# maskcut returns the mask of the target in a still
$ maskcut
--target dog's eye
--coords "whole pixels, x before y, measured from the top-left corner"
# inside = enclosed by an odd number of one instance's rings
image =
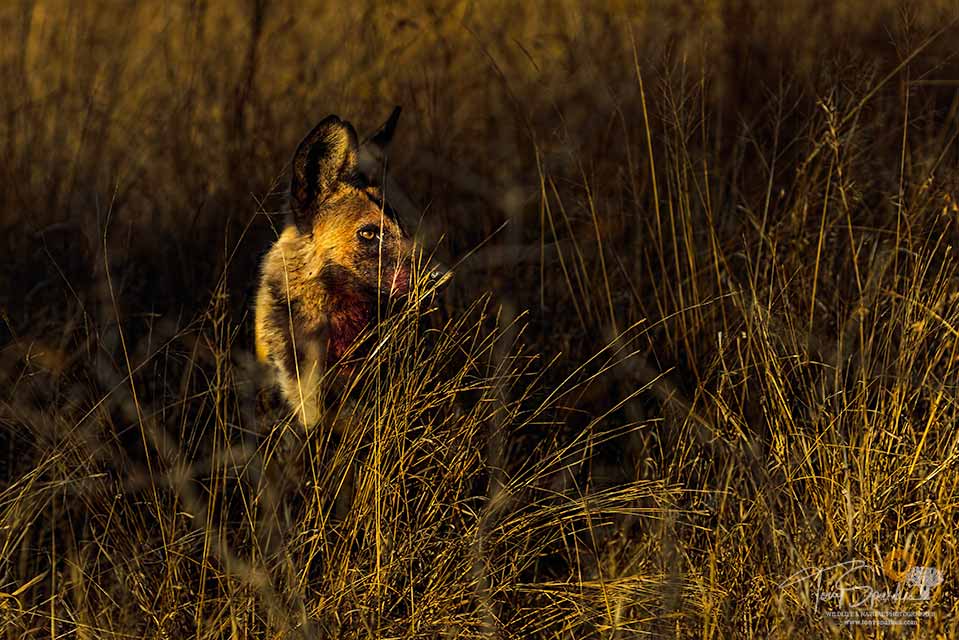
[[[362,239],[366,241],[371,241],[376,239],[379,235],[379,228],[374,225],[368,225],[358,230],[358,236]]]

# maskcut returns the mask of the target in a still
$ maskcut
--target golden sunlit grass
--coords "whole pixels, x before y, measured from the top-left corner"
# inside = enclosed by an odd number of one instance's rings
[[[118,4],[99,0],[68,4],[41,0],[0,7],[2,246],[0,289],[0,624],[4,638],[311,638],[956,637],[957,625],[959,298],[956,12],[952,2],[791,2],[773,10],[761,2],[523,4],[419,1],[400,5],[275,1]],[[398,104],[404,106],[386,194],[456,274],[444,296],[406,306],[367,337],[373,356],[353,362],[350,393],[336,398],[320,428],[305,434],[263,386],[265,373],[253,362],[250,307],[258,262],[283,223],[285,166],[298,139],[326,113],[337,113],[368,134]],[[849,625],[830,613],[851,610],[821,597],[838,586],[895,590],[910,566],[939,568],[944,578],[927,600],[853,607],[856,611],[913,612],[918,625]],[[794,579],[806,568],[825,568],[822,583]],[[849,561],[864,567],[840,580]]]

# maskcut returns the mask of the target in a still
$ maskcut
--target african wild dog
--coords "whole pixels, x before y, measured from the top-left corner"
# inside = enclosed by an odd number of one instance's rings
[[[358,168],[360,148],[354,126],[332,114],[319,123],[300,143],[293,157],[289,199],[291,212],[285,229],[264,258],[255,310],[256,351],[258,359],[272,367],[283,396],[303,425],[310,427],[318,421],[322,410],[320,380],[325,370],[340,359],[364,329],[375,321],[380,303],[408,295],[414,284],[414,263],[420,252],[381,193]],[[369,143],[385,147],[391,139],[399,113],[398,108]],[[436,287],[447,280],[448,271],[436,263],[424,270],[424,284]]]

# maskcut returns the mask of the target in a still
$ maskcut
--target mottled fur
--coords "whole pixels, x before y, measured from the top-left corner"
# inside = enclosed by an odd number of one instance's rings
[[[315,425],[322,411],[320,380],[326,368],[341,358],[365,327],[375,320],[377,304],[383,300],[408,294],[415,246],[385,201],[381,192],[359,173],[357,162],[359,147],[353,126],[332,115],[316,126],[301,142],[293,158],[290,191],[291,219],[263,261],[255,312],[257,358],[272,368],[281,392],[304,426]],[[379,142],[388,141],[399,112],[395,112],[377,138]],[[434,268],[429,273],[434,280],[441,270]]]

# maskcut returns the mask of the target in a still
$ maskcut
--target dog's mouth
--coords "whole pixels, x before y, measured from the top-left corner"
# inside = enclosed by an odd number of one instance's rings
[[[402,298],[408,296],[410,289],[410,280],[411,278],[409,269],[405,267],[400,267],[393,272],[388,289],[388,294],[390,298]]]
[[[450,283],[454,273],[443,265],[432,265],[423,277],[417,279],[419,284],[417,288],[420,292],[432,294],[440,293]],[[383,289],[390,299],[404,298],[409,296],[413,288],[413,276],[409,267],[400,267],[394,271],[389,280],[389,285]]]

